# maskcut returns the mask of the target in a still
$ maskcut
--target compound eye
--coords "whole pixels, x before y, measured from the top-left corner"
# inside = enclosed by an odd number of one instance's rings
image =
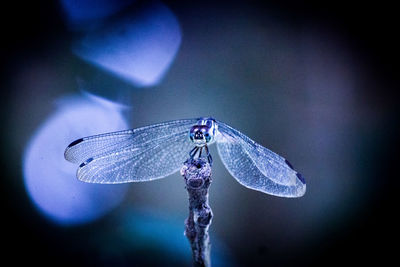
[[[193,131],[190,131],[189,137],[192,142],[194,139],[194,135],[195,135]]]
[[[206,132],[204,135],[207,143],[208,142],[212,139],[211,138],[210,134]]]

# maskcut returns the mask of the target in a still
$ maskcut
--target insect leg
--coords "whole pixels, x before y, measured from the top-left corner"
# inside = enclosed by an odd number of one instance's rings
[[[196,146],[196,147],[193,148],[189,153],[190,158],[193,159],[195,155],[199,149],[200,148]]]
[[[212,157],[210,153],[207,145],[205,145],[205,149],[207,154],[207,159],[210,165],[212,165],[213,159],[212,161]]]

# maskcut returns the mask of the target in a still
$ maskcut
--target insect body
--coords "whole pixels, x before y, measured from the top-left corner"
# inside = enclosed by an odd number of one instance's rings
[[[286,197],[298,197],[304,195],[306,188],[306,183],[301,174],[294,170],[291,164],[284,158],[257,143],[239,131],[224,123],[211,118],[199,118],[165,122],[136,129],[122,131],[81,138],[71,143],[65,150],[65,158],[72,162],[80,164],[77,173],[77,178],[85,182],[98,183],[120,183],[146,181],[163,178],[179,170],[188,156],[194,158],[198,152],[198,157],[202,157],[203,148],[209,162],[212,163],[212,158],[208,146],[216,142],[219,154],[223,163],[229,172],[238,182],[246,187],[269,194]]]
[[[191,141],[195,144],[195,147],[191,150],[189,154],[192,159],[198,151],[201,158],[203,148],[205,149],[207,154],[207,158],[210,164],[212,164],[212,158],[207,145],[212,144],[215,140],[215,136],[217,132],[217,125],[214,119],[210,118],[203,118],[205,119],[200,119],[196,125],[192,126],[189,132],[189,137]]]

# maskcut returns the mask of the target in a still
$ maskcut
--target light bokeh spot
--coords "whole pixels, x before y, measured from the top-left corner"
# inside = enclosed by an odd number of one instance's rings
[[[43,214],[55,222],[66,225],[83,223],[92,221],[100,217],[118,205],[123,199],[127,188],[126,185],[101,185],[87,184],[78,180],[76,176],[77,165],[67,162],[64,158],[64,151],[68,144],[74,140],[86,136],[106,132],[126,129],[127,125],[118,106],[113,107],[111,103],[103,105],[88,98],[78,97],[68,97],[58,102],[58,106],[54,113],[44,121],[31,138],[24,153],[23,168],[26,189],[33,202]]]

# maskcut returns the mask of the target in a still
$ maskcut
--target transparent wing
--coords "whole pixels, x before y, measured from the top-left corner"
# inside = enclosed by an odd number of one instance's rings
[[[298,197],[304,195],[306,188],[305,181],[301,174],[295,171],[292,166],[287,160],[255,142],[237,130],[222,122],[217,122],[219,133],[217,139],[217,145],[220,156],[224,164],[230,173],[238,182],[247,187],[256,190],[273,195],[287,197]]]
[[[133,146],[145,143],[163,136],[180,132],[182,129],[186,129],[196,123],[197,119],[191,119],[187,120],[178,120],[156,124],[136,129],[127,130],[103,134],[81,138],[71,143],[66,149],[64,154],[66,159],[74,163],[81,163],[90,158],[96,157],[117,151],[118,150],[128,149]]]
[[[185,160],[186,160],[193,145],[188,138],[188,132],[191,126],[197,122],[197,118],[188,120],[178,120],[149,126],[136,129],[98,135],[79,139],[71,143],[67,148],[65,152],[65,158],[70,161],[80,163],[77,173],[77,178],[85,182],[100,183],[120,183],[142,181],[147,181],[165,177],[179,170]]]

